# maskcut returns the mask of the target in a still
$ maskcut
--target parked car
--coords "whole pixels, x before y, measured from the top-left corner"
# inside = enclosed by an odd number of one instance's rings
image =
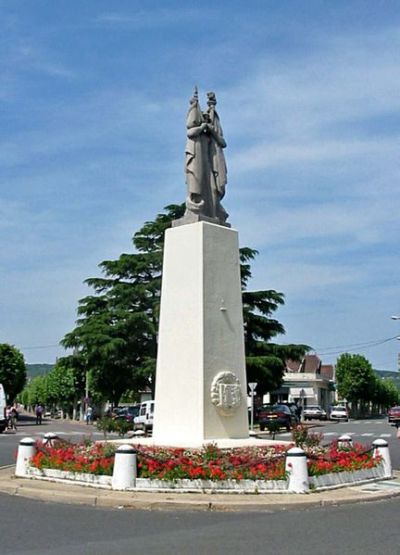
[[[136,405],[129,406],[127,407],[121,408],[115,416],[113,419],[118,420],[122,419],[127,421],[128,422],[134,422],[134,418],[139,415],[140,408],[140,404],[136,404]]]
[[[143,430],[145,432],[152,430],[153,426],[154,412],[154,406],[155,404],[153,400],[142,402],[139,406],[139,413],[134,419],[134,429],[135,431],[139,430]]]
[[[304,408],[303,413],[304,420],[309,420],[313,419],[322,420],[326,420],[327,418],[327,412],[318,405],[309,405]]]
[[[400,423],[400,406],[394,406],[389,409],[388,412],[387,417],[388,415],[388,423],[396,423],[396,424]]]
[[[260,428],[260,431],[264,431],[267,426],[274,421],[278,426],[286,428],[289,432],[292,426],[296,421],[291,411],[288,406],[281,404],[277,404],[273,405],[269,404],[265,404],[260,407],[258,414],[258,420]]]
[[[288,407],[292,414],[292,425],[294,425],[300,423],[301,407],[299,407],[296,403],[292,402],[281,402],[283,403],[279,403]]]
[[[347,407],[338,405],[331,408],[330,415],[330,419],[333,420],[343,420],[347,422],[348,422],[349,418]]]

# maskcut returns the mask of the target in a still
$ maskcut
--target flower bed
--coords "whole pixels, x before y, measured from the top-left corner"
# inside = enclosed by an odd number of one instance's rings
[[[361,470],[372,469],[378,466],[381,461],[379,457],[373,457],[372,449],[366,449],[362,444],[355,444],[351,447],[339,448],[337,441],[334,441],[322,451],[320,447],[315,450],[311,450],[308,454],[308,473],[310,477],[334,473],[347,472],[353,472]]]
[[[213,444],[200,449],[167,448],[141,445],[134,447],[138,450],[137,461],[137,477],[135,490],[177,491],[239,491],[251,493],[276,491],[285,492],[288,487],[288,476],[285,467],[286,452],[292,445],[250,447],[229,449],[220,449]],[[110,487],[116,447],[109,443],[94,443],[74,444],[58,441],[52,446],[37,442],[37,452],[31,460],[31,476],[53,479],[66,479],[102,487]],[[341,485],[383,477],[381,461],[380,457],[373,457],[372,450],[366,450],[360,444],[350,448],[338,448],[337,442],[333,442],[329,447],[323,447],[314,443],[310,446],[303,446],[308,455],[308,471],[311,488],[316,489]]]
[[[50,469],[66,471],[76,473],[100,475],[112,475],[113,471],[115,452],[115,446],[105,443],[98,443],[86,442],[79,444],[73,444],[65,441],[57,440],[54,445],[50,445],[46,444],[41,441],[36,442],[37,451],[31,461],[31,465],[35,468],[40,469]]]
[[[199,479],[216,481],[233,480],[286,480],[285,463],[285,456],[288,446],[255,447],[219,450],[215,445],[209,445],[199,450],[192,449],[134,446],[138,451],[138,477],[142,478],[172,481],[179,479]],[[37,453],[32,459],[31,464],[34,468],[43,469],[57,469],[62,471],[112,475],[115,452],[116,447],[109,443],[83,444],[72,444],[64,442],[58,442],[53,446],[47,446],[41,442],[37,442]]]
[[[231,480],[286,480],[285,464],[286,446],[253,447],[230,449],[220,449],[213,445],[208,445],[200,450],[177,449],[154,447],[140,448],[138,459],[138,477],[163,480],[188,479],[197,479],[218,481]]]

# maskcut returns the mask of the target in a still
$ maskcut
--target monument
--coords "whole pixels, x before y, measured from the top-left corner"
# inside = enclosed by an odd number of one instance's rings
[[[202,446],[205,442],[248,439],[248,419],[243,320],[238,234],[227,222],[228,215],[221,203],[227,182],[227,171],[223,150],[226,146],[220,121],[216,108],[216,95],[211,92],[207,94],[207,110],[202,112],[196,88],[187,115],[187,142],[185,152],[185,171],[187,188],[186,211],[182,218],[174,222],[165,237],[157,364],[153,442],[160,445]]]

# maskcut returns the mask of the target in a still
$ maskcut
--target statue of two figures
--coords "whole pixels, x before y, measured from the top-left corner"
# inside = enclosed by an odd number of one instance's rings
[[[187,223],[204,220],[222,225],[229,226],[226,222],[228,215],[221,203],[221,199],[224,197],[227,180],[227,170],[223,150],[226,146],[220,121],[216,109],[216,97],[214,92],[207,93],[207,111],[202,112],[199,104],[197,88],[196,88],[190,102],[190,107],[188,112],[186,124],[187,128],[187,135],[185,171],[188,194],[186,201],[186,211],[181,223]]]

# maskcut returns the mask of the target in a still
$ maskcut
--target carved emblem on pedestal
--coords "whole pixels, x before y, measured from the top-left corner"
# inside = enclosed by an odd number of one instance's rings
[[[234,373],[227,371],[219,373],[215,376],[211,385],[211,401],[224,416],[232,416],[240,405],[242,400],[241,385],[239,380]]]

